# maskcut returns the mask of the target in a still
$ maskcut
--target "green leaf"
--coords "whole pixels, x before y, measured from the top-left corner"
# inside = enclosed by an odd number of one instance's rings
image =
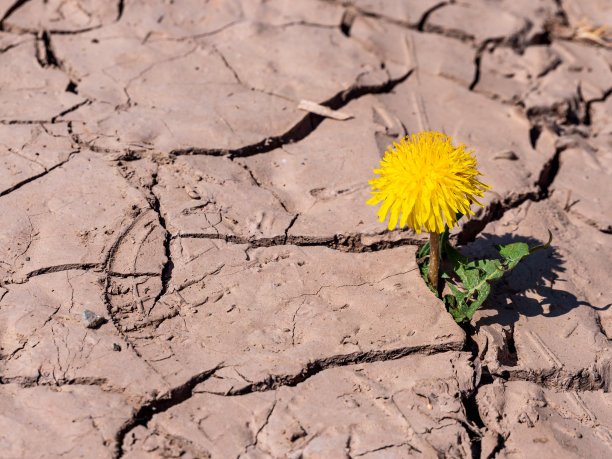
[[[502,256],[504,260],[502,265],[505,271],[509,271],[513,269],[517,265],[520,260],[530,254],[529,248],[527,244],[519,242],[520,243],[515,243],[504,246],[496,245],[495,248],[499,251]]]
[[[444,301],[450,313],[456,322],[461,323],[467,319],[464,313],[460,311],[457,307],[457,302],[455,297],[450,294],[444,295]]]
[[[420,268],[421,274],[427,283],[427,275],[429,268],[429,261],[427,258],[423,263]]]
[[[420,267],[421,275],[425,283],[430,290],[437,296],[438,296],[438,292],[433,288],[429,282],[428,278],[429,264],[429,259],[426,259]]]
[[[489,280],[496,280],[503,276],[503,270],[501,270],[501,261],[494,259],[492,260],[480,260],[470,261],[467,266],[477,268],[483,272]]]
[[[460,290],[450,282],[447,284],[453,295],[445,295],[444,300],[450,313],[457,322],[470,321],[475,312],[483,303],[490,293],[491,289],[490,283],[501,278],[505,272],[514,269],[521,260],[535,251],[549,247],[552,240],[552,234],[549,230],[549,240],[546,244],[530,249],[527,244],[521,242],[509,244],[505,246],[495,245],[503,260],[494,259],[488,260],[477,260],[471,261],[466,257],[462,255],[445,241],[444,249],[452,264],[453,269],[461,281],[464,292]]]
[[[455,271],[462,265],[469,263],[469,259],[461,254],[455,249],[452,246],[448,245],[445,248],[445,252],[452,264]]]
[[[456,309],[456,297],[450,294],[446,294],[443,299],[445,303],[449,308],[449,310],[453,310]]]
[[[466,299],[467,297],[465,293],[460,291],[452,284],[448,284],[450,289],[453,294],[451,295],[445,295],[444,299],[449,309],[449,311],[453,317],[457,322],[462,322],[467,320],[468,307],[466,303]]]
[[[447,273],[442,272],[441,278],[446,280],[452,294],[444,295],[443,300],[454,320],[459,323],[471,320],[477,309],[481,307],[491,291],[491,282],[500,279],[504,273],[515,268],[520,261],[533,252],[549,247],[552,240],[552,234],[549,230],[549,239],[546,244],[537,246],[530,249],[526,243],[512,243],[505,246],[494,245],[503,259],[477,260],[471,261],[449,244],[450,231],[446,224],[445,229],[440,238],[441,252],[450,260],[453,270],[461,282],[463,291],[450,282],[451,278]],[[429,283],[427,277],[429,266],[429,261],[427,258],[421,266],[421,273],[428,287],[437,295]],[[428,242],[418,251],[417,258],[426,258],[430,253],[430,243]],[[457,221],[463,216],[457,213]]]
[[[417,256],[418,259],[423,258],[429,255],[430,253],[430,243],[429,241],[418,251]]]
[[[478,286],[480,287],[476,290],[478,295],[478,296],[472,303],[469,307],[466,315],[468,320],[470,320],[475,312],[482,304],[489,294],[491,289],[491,285],[488,281]]]

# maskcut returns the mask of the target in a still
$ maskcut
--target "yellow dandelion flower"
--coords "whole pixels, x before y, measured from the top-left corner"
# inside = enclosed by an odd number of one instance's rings
[[[472,202],[482,206],[475,197],[482,197],[484,190],[490,187],[477,180],[476,176],[481,175],[477,169],[477,163],[470,150],[466,152],[464,143],[455,148],[451,143],[451,138],[441,133],[430,131],[404,138],[389,148],[380,164],[382,168],[372,171],[381,176],[368,181],[372,186],[373,197],[368,200],[368,204],[375,205],[383,201],[377,215],[382,223],[390,213],[388,227],[391,231],[399,221],[400,229],[406,225],[420,233],[423,227],[428,233],[443,233],[445,223],[451,228],[455,225],[457,211],[468,216],[474,213],[469,209]]]

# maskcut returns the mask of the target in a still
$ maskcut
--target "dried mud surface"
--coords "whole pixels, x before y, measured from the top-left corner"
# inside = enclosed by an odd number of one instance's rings
[[[523,457],[609,457],[612,446],[612,293],[609,277],[612,255],[612,47],[577,30],[612,24],[612,10],[607,0],[391,0],[279,0],[181,1],[6,0],[0,6],[0,457],[370,458],[437,457],[488,458]],[[553,248],[533,255],[501,282],[468,327],[459,327],[421,281],[415,255],[424,238],[409,230],[387,231],[368,205],[368,182],[386,146],[400,137],[428,129],[444,131],[474,149],[491,190],[474,218],[453,231],[453,240],[471,257],[491,256],[492,244],[520,241],[540,245],[552,230]],[[350,116],[342,121],[298,109],[303,99]],[[82,321],[85,309],[105,319],[91,329]]]

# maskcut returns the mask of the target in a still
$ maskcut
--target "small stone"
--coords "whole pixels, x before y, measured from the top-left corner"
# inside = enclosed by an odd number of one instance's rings
[[[201,199],[201,198],[198,192],[192,188],[188,187],[185,187],[185,190],[188,196],[192,199],[197,200]]]
[[[112,347],[114,351],[119,352],[122,350],[121,346],[115,343],[114,342]]]
[[[89,310],[83,310],[83,319],[82,323],[88,328],[92,328],[93,329],[97,328],[101,325],[106,322],[105,318]]]

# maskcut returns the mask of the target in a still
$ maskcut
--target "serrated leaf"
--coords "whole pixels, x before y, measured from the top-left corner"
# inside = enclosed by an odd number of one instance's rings
[[[460,323],[466,321],[467,319],[466,315],[462,312],[455,308],[449,308],[449,312],[453,318],[457,323]],[[452,295],[447,295],[447,296],[452,298]]]
[[[496,248],[500,253],[504,259],[503,268],[504,266],[505,271],[509,271],[513,269],[518,263],[521,259],[529,255],[530,251],[528,246],[526,243],[518,242],[519,243],[514,243],[504,246],[497,245]]]
[[[448,285],[454,296],[456,300],[456,307],[464,312],[467,312],[467,305],[465,301],[467,297],[467,294],[457,289],[454,285],[449,283]]]
[[[465,295],[465,293],[460,291],[455,285],[451,284],[449,284],[449,288],[450,288],[453,294],[458,300],[463,296]]]
[[[444,299],[447,306],[450,314],[452,315],[456,322],[464,322],[467,318],[468,308],[465,302],[466,297],[464,293],[460,291],[453,285],[449,283],[449,287],[453,294],[451,295],[445,295]]]
[[[469,307],[466,315],[468,320],[471,320],[472,316],[476,311],[482,304],[489,294],[491,289],[490,283],[488,281],[480,285],[481,286],[477,290],[478,296],[472,303]]]
[[[461,255],[457,256],[458,252],[454,249],[452,249],[455,253],[453,254],[455,271],[461,280],[466,291],[462,292],[453,285],[449,283],[448,285],[456,299],[457,303],[452,314],[456,321],[460,322],[466,320],[470,320],[474,313],[482,304],[490,293],[491,288],[489,283],[500,278],[504,273],[500,260],[480,260],[470,261],[465,257]],[[471,302],[469,301],[475,297]]]
[[[470,290],[473,286],[477,284],[479,279],[479,270],[466,268],[466,265],[459,265],[459,267],[455,270],[457,274],[461,280],[465,289]]]
[[[501,270],[501,264],[499,260],[480,260],[470,261],[467,266],[470,267],[474,267],[480,269],[485,274],[488,279],[492,280],[496,280],[500,278],[503,274],[503,270]]]
[[[549,239],[547,243],[530,249],[527,244],[521,242],[509,244],[505,246],[495,245],[503,259],[479,260],[471,261],[455,249],[449,243],[449,228],[445,225],[445,230],[441,235],[440,241],[442,253],[446,255],[451,262],[453,269],[461,281],[465,291],[459,290],[454,284],[446,282],[452,293],[445,295],[443,299],[450,313],[456,322],[470,321],[476,309],[480,308],[490,293],[491,289],[490,283],[501,278],[505,272],[512,270],[524,258],[535,251],[549,247],[552,240],[552,234],[549,230]],[[427,281],[427,273],[429,265],[428,261],[422,265],[422,274],[429,288],[433,290]],[[420,258],[429,254],[429,242],[419,252]],[[441,278],[448,280],[452,279],[448,274],[442,273]],[[463,215],[457,214],[457,220]]]

